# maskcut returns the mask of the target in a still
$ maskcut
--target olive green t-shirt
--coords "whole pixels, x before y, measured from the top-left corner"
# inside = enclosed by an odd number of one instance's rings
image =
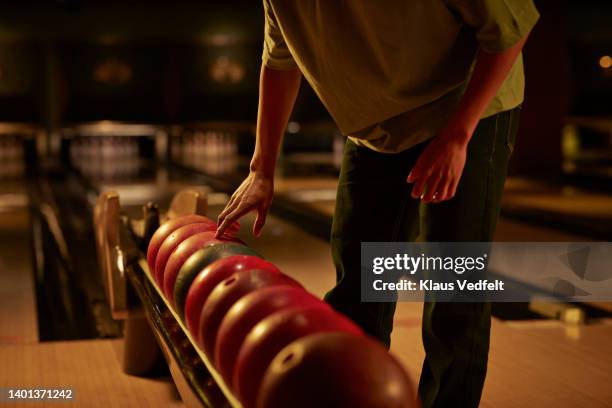
[[[283,70],[298,67],[328,110],[342,133],[357,143],[382,152],[398,152],[431,138],[443,127],[459,101],[470,75],[478,48],[491,52],[499,52],[511,47],[529,32],[540,16],[530,0],[264,0],[265,26],[263,61],[268,68]],[[519,106],[523,99],[524,80],[522,60],[520,56],[486,111],[484,117]]]

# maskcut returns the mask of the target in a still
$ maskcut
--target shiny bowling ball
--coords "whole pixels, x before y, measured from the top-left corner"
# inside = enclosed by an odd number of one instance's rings
[[[178,245],[169,258],[162,273],[159,277],[162,284],[160,285],[166,297],[173,303],[174,301],[174,290],[176,279],[180,269],[189,257],[198,250],[202,248],[215,245],[226,242],[240,242],[230,236],[225,235],[219,239],[215,238],[216,230],[197,233],[186,239]]]
[[[356,335],[362,335],[362,330],[350,320],[324,304],[289,309],[274,313],[261,321],[249,332],[240,349],[232,376],[232,386],[245,408],[254,407],[262,379],[270,363],[283,348],[292,342],[302,337],[323,332],[344,332]]]
[[[218,283],[239,271],[251,269],[262,269],[280,273],[280,271],[275,265],[256,256],[250,255],[233,255],[215,261],[199,272],[190,287],[185,302],[185,321],[188,329],[197,340],[199,335],[199,319],[202,308],[207,298]]]
[[[320,304],[325,305],[323,301],[299,287],[283,286],[275,286],[268,288],[260,289],[243,297],[231,307],[221,323],[216,341],[214,362],[221,375],[227,382],[231,382],[231,377],[238,353],[243,342],[251,329],[261,320],[275,312],[296,307]]]
[[[165,222],[156,230],[149,242],[147,253],[147,262],[150,272],[154,273],[155,262],[158,251],[166,238],[177,229],[185,225],[196,223],[208,223],[215,226],[215,222],[206,217],[198,215],[187,215],[172,219]]]
[[[162,244],[157,254],[154,269],[154,278],[159,287],[162,288],[163,284],[163,274],[167,263],[170,257],[177,247],[185,240],[194,235],[204,232],[210,232],[214,237],[215,228],[215,224],[203,223],[192,223],[178,228],[167,237]]]
[[[256,252],[247,246],[237,243],[231,242],[218,244],[199,249],[190,256],[183,264],[178,272],[174,286],[173,295],[175,309],[181,318],[184,318],[185,303],[187,295],[193,281],[202,270],[217,260],[234,255],[240,254],[258,256]]]
[[[199,328],[199,338],[203,351],[213,360],[214,354],[215,342],[220,324],[230,308],[242,297],[259,289],[272,286],[278,286],[283,285],[288,286],[301,287],[298,282],[283,274],[266,270],[253,269],[237,272],[228,278],[219,283],[213,290],[204,304],[200,315]]]
[[[274,359],[265,373],[257,400],[256,408],[300,408],[323,407],[377,408],[414,408],[420,405],[409,377],[398,361],[393,358],[382,345],[370,338],[343,333],[326,333],[303,337],[284,348]]]

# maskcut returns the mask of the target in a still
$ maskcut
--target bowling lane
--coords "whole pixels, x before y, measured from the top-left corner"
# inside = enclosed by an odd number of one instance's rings
[[[581,235],[598,240],[608,240],[612,229],[612,195],[603,192],[591,191],[567,185],[553,185],[521,178],[509,178],[506,184],[502,212],[507,217],[550,228],[559,230],[576,235]]]
[[[608,239],[612,228],[612,195],[588,191],[569,186],[562,187],[510,177],[507,181],[503,199],[502,217],[518,222],[522,225],[542,228],[542,231],[555,231],[559,238],[576,237],[587,241]],[[279,178],[276,185],[277,196],[295,204],[296,208],[301,208],[314,219],[326,218],[330,222],[334,207],[337,178],[316,175],[312,177],[299,177],[287,176]],[[513,234],[513,241],[524,241],[533,236],[526,231],[522,234]],[[500,236],[495,239],[510,240]]]
[[[54,279],[60,282],[65,281],[69,285],[53,285],[47,298],[70,299],[65,316],[54,316],[53,311],[60,308],[44,308],[45,315],[39,322],[50,321],[49,328],[63,327],[62,322],[70,321],[69,330],[51,330],[43,336],[45,340],[58,340],[72,338],[116,337],[121,335],[120,325],[111,317],[103,283],[98,268],[92,221],[93,217],[93,207],[100,191],[116,191],[121,198],[121,204],[129,211],[139,212],[144,203],[151,201],[166,205],[178,190],[194,187],[200,190],[209,191],[206,186],[190,178],[170,173],[158,156],[164,154],[164,132],[159,126],[102,121],[66,128],[56,135],[53,145],[58,146],[60,161],[51,163],[48,170],[36,183],[37,200],[35,207],[45,207],[56,221],[62,246],[70,249],[62,261],[64,279]],[[50,277],[46,281],[55,280]]]
[[[27,186],[27,176],[36,166],[35,155],[40,128],[26,124],[9,122],[0,122],[0,244],[0,326],[0,345],[9,344],[26,344],[38,341],[37,308],[35,289],[34,260],[30,244],[32,240],[30,202]]]
[[[30,218],[28,208],[28,198],[21,187],[21,183],[14,183],[0,182],[0,240],[1,244],[0,249],[0,310],[2,314],[0,321],[0,344],[24,344],[38,342],[38,331],[34,276],[32,265],[32,253],[30,247]]]

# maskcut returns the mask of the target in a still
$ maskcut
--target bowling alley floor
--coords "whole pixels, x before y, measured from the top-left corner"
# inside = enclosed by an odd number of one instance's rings
[[[124,374],[121,369],[121,339],[92,340],[0,345],[0,386],[20,388],[71,388],[74,393],[74,404],[68,402],[66,406],[85,407],[179,407],[183,405],[173,384],[166,378],[142,378]],[[41,406],[41,404],[25,404],[20,406]],[[46,406],[58,406],[56,402]]]

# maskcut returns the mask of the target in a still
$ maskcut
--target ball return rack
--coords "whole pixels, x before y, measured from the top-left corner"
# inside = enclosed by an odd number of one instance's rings
[[[122,361],[123,370],[126,374],[144,376],[150,374],[163,355],[171,375],[184,404],[189,407],[231,407],[242,408],[240,404],[206,355],[200,349],[188,330],[155,283],[149,271],[145,256],[149,241],[161,222],[176,217],[191,214],[207,215],[208,203],[206,192],[194,190],[182,190],[175,195],[166,214],[161,214],[156,204],[148,203],[142,207],[142,219],[131,219],[121,209],[119,195],[115,192],[104,192],[99,196],[94,209],[94,222],[98,260],[113,318],[124,322],[124,339]]]

